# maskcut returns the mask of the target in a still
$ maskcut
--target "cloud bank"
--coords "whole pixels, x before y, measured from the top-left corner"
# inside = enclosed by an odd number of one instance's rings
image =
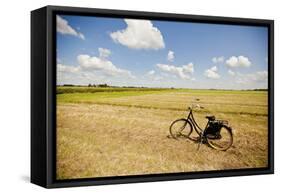
[[[84,54],[81,54],[77,56],[78,66],[72,66],[66,65],[59,63],[57,66],[57,70],[60,76],[63,77],[68,77],[72,76],[73,78],[82,79],[87,78],[95,80],[97,76],[102,77],[113,77],[125,78],[134,79],[135,77],[129,70],[118,68],[113,62],[106,58],[111,54],[111,51],[107,49],[101,48],[99,48],[99,56],[92,56]]]
[[[157,67],[163,72],[165,72],[176,76],[181,79],[192,79],[191,77],[191,73],[192,75],[194,71],[194,67],[193,63],[189,63],[189,64],[181,66],[180,67],[172,65],[166,64],[156,64]]]
[[[83,34],[79,32],[78,32],[74,29],[68,24],[68,21],[57,15],[56,20],[57,18],[57,32],[61,33],[62,34],[66,34],[75,36],[80,38],[84,40],[85,40],[85,38]]]

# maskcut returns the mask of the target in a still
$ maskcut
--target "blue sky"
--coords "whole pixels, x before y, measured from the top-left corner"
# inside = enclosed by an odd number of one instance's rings
[[[118,86],[174,87],[179,88],[202,88],[235,89],[267,88],[267,82],[268,32],[266,27],[211,24],[144,20],[140,20],[94,17],[59,15],[57,19],[57,69],[58,73],[57,84],[94,84],[105,83]]]

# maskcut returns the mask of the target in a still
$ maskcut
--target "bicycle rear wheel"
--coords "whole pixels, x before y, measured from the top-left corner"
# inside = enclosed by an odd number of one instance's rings
[[[223,126],[221,129],[220,134],[214,136],[212,135],[206,135],[207,142],[209,146],[217,150],[224,151],[225,151],[231,147],[233,143],[233,136],[231,128],[227,126]]]
[[[175,120],[170,126],[170,135],[175,139],[185,138],[189,138],[190,134],[191,134],[193,129],[191,125],[187,119],[177,119],[179,120]]]

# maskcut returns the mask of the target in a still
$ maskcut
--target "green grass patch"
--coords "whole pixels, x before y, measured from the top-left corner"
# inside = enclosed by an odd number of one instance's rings
[[[114,98],[127,97],[134,96],[138,96],[150,94],[157,94],[165,92],[166,91],[160,91],[154,90],[156,91],[150,90],[152,91],[125,91],[105,92],[85,93],[69,93],[57,94],[57,102],[60,103],[83,103],[96,102],[103,99]]]

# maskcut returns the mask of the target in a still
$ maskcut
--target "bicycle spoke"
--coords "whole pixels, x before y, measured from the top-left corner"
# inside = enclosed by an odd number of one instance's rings
[[[186,119],[180,119],[175,121],[171,124],[170,128],[170,132],[171,136],[175,139],[184,138],[188,138],[191,132],[192,132],[192,128],[191,126]]]
[[[209,136],[207,136],[207,140],[209,145],[215,149],[220,150],[226,150],[232,145],[233,139],[232,134],[229,129],[228,130],[225,126],[223,127],[222,128],[220,134]]]

